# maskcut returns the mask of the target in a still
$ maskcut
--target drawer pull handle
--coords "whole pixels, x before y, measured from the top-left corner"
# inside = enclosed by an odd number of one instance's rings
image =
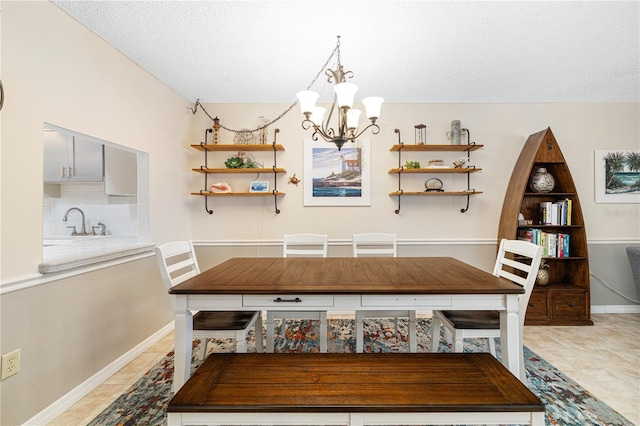
[[[574,304],[571,302],[567,302],[567,306],[572,307],[574,307]]]
[[[298,297],[297,297],[294,299],[283,299],[280,297],[279,297],[275,299],[274,302],[279,303],[299,303],[303,301]]]

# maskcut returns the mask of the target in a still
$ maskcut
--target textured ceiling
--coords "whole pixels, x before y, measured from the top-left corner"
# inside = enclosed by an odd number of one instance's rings
[[[405,103],[638,102],[640,98],[640,2],[555,2],[353,1],[63,1],[53,0],[56,5],[160,80],[190,101],[225,103],[289,103],[295,101],[295,93],[309,85],[333,50],[337,35],[341,35],[341,61],[345,68],[354,72],[353,82],[361,88],[356,99],[371,95],[383,96],[386,102]],[[321,76],[312,88],[323,93],[324,101],[331,88]]]

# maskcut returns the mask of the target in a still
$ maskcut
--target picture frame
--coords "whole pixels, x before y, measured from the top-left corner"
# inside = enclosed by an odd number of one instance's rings
[[[304,142],[304,206],[371,206],[371,184],[370,173],[371,165],[370,140],[359,140],[354,143],[346,143],[340,151],[335,145],[322,141],[314,141],[307,138]]]
[[[265,193],[269,192],[269,181],[261,181],[255,180],[257,181],[251,181],[249,189],[250,194],[251,193]]]
[[[640,203],[640,150],[619,149],[617,150],[595,150],[594,160],[595,192],[595,203]]]

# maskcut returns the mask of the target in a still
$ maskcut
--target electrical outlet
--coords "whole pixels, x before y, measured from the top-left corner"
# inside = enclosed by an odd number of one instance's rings
[[[1,363],[1,371],[0,380],[3,380],[18,373],[20,370],[20,348],[13,351],[2,356]]]

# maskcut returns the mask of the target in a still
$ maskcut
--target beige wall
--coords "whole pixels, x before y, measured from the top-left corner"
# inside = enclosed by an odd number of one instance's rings
[[[371,141],[371,207],[303,207],[303,185],[296,186],[286,183],[294,172],[301,180],[305,175],[303,141],[312,135],[301,128],[301,115],[296,108],[276,124],[281,130],[276,139],[287,150],[277,155],[278,166],[286,169],[287,173],[278,177],[278,189],[287,194],[277,200],[281,214],[275,214],[273,196],[262,199],[241,197],[209,199],[209,208],[215,212],[211,216],[204,211],[204,197],[194,197],[192,204],[192,235],[206,266],[236,255],[253,256],[281,255],[278,246],[283,233],[304,232],[328,233],[330,240],[329,256],[350,255],[344,246],[354,232],[395,232],[399,239],[399,252],[404,255],[454,255],[483,269],[490,269],[495,251],[498,224],[505,192],[515,163],[528,136],[546,128],[551,127],[572,173],[581,201],[589,244],[591,272],[610,286],[630,298],[640,300],[625,252],[626,245],[640,243],[639,204],[596,204],[594,193],[594,150],[620,149],[627,150],[640,149],[640,109],[638,104],[385,104],[382,109],[379,135],[366,135]],[[445,134],[452,119],[461,119],[463,127],[470,129],[473,141],[484,145],[483,149],[471,153],[472,163],[484,170],[471,175],[471,187],[485,193],[471,198],[467,213],[459,213],[467,201],[462,197],[402,197],[400,215],[393,212],[398,206],[397,198],[387,195],[398,189],[397,176],[388,174],[388,170],[398,166],[398,154],[388,150],[399,141],[393,129],[400,128],[403,143],[414,144],[414,124],[427,123],[427,143],[446,144]],[[204,107],[213,116],[218,116],[222,124],[233,129],[256,128],[260,116],[276,117],[289,105],[253,105],[209,104]],[[597,279],[592,279],[592,305],[626,305],[633,308],[633,303],[607,288]],[[429,159],[441,158],[448,162],[460,155],[453,153],[404,153],[401,161],[416,160],[426,163]],[[245,189],[255,175],[212,175],[208,181],[227,180],[233,188]],[[194,144],[204,140],[204,130],[212,124],[204,113],[198,112],[193,123]],[[421,191],[426,176],[403,177],[402,188],[407,191]],[[466,188],[466,176],[440,176],[448,189]],[[236,154],[232,152],[209,153],[209,167],[224,167],[224,159]],[[192,193],[204,188],[203,175],[192,172],[190,186]],[[205,161],[202,153],[192,149],[191,166],[198,167]],[[221,131],[220,143],[233,143],[233,133]],[[273,156],[252,153],[269,167]],[[273,183],[273,175],[263,174],[259,177]],[[273,141],[272,128],[268,140]]]
[[[253,199],[215,200],[214,215],[205,214],[203,202],[192,203],[192,237],[196,240],[221,239],[279,239],[284,232],[297,232],[311,229],[328,234],[335,239],[350,238],[352,232],[377,230],[395,231],[400,239],[449,240],[495,240],[504,195],[514,164],[528,136],[550,126],[570,167],[580,196],[590,240],[638,239],[640,232],[638,224],[638,204],[595,204],[594,199],[594,149],[639,149],[639,104],[388,104],[383,105],[380,134],[367,136],[371,140],[372,202],[370,207],[303,207],[303,187],[287,184],[287,177],[294,173],[303,178],[303,139],[312,136],[300,128],[301,114],[294,110],[279,122],[278,140],[287,150],[278,156],[278,165],[287,169],[287,175],[278,179],[279,188],[287,194],[279,202],[282,214],[274,215],[272,198],[261,201]],[[400,215],[396,215],[397,199],[387,194],[398,189],[397,177],[386,172],[398,164],[398,155],[388,149],[398,141],[393,129],[400,128],[403,142],[414,143],[414,124],[427,123],[427,143],[447,143],[444,134],[452,119],[458,119],[471,131],[472,139],[485,148],[471,153],[472,163],[483,168],[482,173],[471,174],[471,186],[485,194],[472,197],[468,213],[458,213],[465,202],[463,198],[453,197],[428,198],[403,196]],[[207,110],[220,118],[222,123],[232,128],[250,128],[256,125],[260,115],[275,116],[284,109],[285,105],[206,105]],[[424,163],[431,158],[453,159],[461,154],[441,153],[403,153],[403,161],[415,159]],[[199,142],[210,120],[203,114],[198,114],[194,123],[195,142]],[[403,189],[421,191],[425,176],[403,178]],[[450,188],[466,187],[465,178],[461,176],[440,176]],[[210,153],[210,167],[215,167],[215,159],[222,166],[224,160],[233,153]],[[193,173],[191,177],[191,189],[195,191],[203,187],[202,175]],[[196,167],[203,163],[202,154],[194,150],[191,162]],[[230,142],[233,134],[222,132],[222,142]],[[237,226],[215,226],[232,220],[236,221]],[[216,177],[233,183],[239,180],[223,176]],[[616,216],[610,214],[611,209],[627,212]]]
[[[160,242],[189,236],[188,149],[190,116],[186,111],[187,102],[49,2],[22,2],[2,1],[1,6],[2,77],[6,98],[2,112],[1,147],[1,275],[3,284],[35,275],[41,259],[43,187],[42,182],[43,147],[42,126],[46,122],[149,153],[150,181],[151,241]],[[1,382],[1,424],[12,425],[28,420],[172,320],[168,299],[153,257],[141,260],[0,296],[1,354],[21,347],[21,372]]]
[[[372,202],[370,207],[303,207],[303,189],[286,183],[289,175],[304,177],[302,140],[311,136],[300,128],[300,114],[295,110],[280,120],[278,141],[287,147],[277,162],[289,172],[278,180],[278,188],[288,194],[279,199],[280,215],[274,214],[272,197],[210,200],[214,215],[205,213],[203,198],[188,195],[203,187],[203,176],[190,170],[203,164],[202,155],[188,146],[202,141],[210,120],[202,113],[193,116],[186,110],[187,102],[48,2],[1,2],[2,79],[7,97],[2,113],[1,176],[1,275],[3,283],[35,276],[41,258],[42,216],[42,122],[46,122],[150,153],[150,239],[156,243],[187,237],[201,242],[197,250],[204,268],[233,255],[279,255],[278,243],[283,233],[311,230],[330,234],[332,255],[349,254],[346,242],[352,233],[376,230],[396,232],[401,241],[400,254],[456,255],[477,266],[488,267],[495,252],[495,240],[502,201],[513,166],[528,135],[551,126],[571,169],[582,202],[590,245],[623,252],[625,243],[640,241],[638,204],[594,204],[593,150],[598,149],[639,149],[639,104],[538,104],[534,105],[384,104],[380,135],[371,136]],[[31,418],[171,320],[168,304],[152,257],[1,296],[0,353],[22,348],[22,372],[0,383],[2,404],[0,424],[17,424]],[[387,173],[399,160],[388,148],[398,141],[393,129],[401,128],[404,143],[413,143],[414,124],[427,123],[427,142],[442,143],[450,120],[459,119],[485,149],[472,153],[472,161],[484,171],[471,176],[471,186],[485,193],[472,198],[468,213],[459,213],[466,200],[456,197],[403,197],[401,213],[396,216],[397,199],[387,194],[397,189],[397,178]],[[256,127],[260,116],[275,117],[288,105],[226,105],[206,105],[226,126],[238,129]],[[592,256],[591,268],[624,292],[632,288],[629,270],[614,274],[600,256]],[[419,191],[424,176],[402,185]],[[626,303],[602,295],[604,303]],[[232,134],[222,133],[223,142],[231,142]],[[417,159],[425,162],[434,156],[424,155]],[[256,246],[261,239],[272,245]],[[458,180],[447,185],[467,185]],[[96,313],[100,321],[88,321]],[[272,159],[261,159],[269,166]]]
[[[282,239],[282,233],[308,231],[327,233],[331,239],[350,239],[353,232],[394,231],[400,240],[415,239],[429,241],[495,241],[504,195],[515,163],[528,136],[550,126],[571,170],[580,197],[589,241],[638,240],[640,233],[638,204],[596,204],[594,200],[594,149],[640,149],[639,122],[640,113],[638,104],[386,104],[382,106],[380,135],[366,135],[371,141],[371,163],[372,201],[370,207],[303,207],[303,185],[296,186],[286,183],[293,173],[303,179],[303,140],[312,136],[300,127],[302,115],[295,109],[276,124],[281,129],[277,139],[287,150],[277,156],[278,166],[286,168],[287,174],[278,178],[278,189],[287,193],[277,202],[282,214],[275,215],[272,197],[261,199],[238,198],[208,200],[214,215],[206,214],[202,196],[192,202],[192,239],[197,240],[261,240]],[[471,187],[485,193],[471,198],[469,210],[461,215],[466,200],[460,197],[402,197],[400,214],[396,216],[397,198],[387,195],[398,188],[397,176],[388,174],[388,170],[398,166],[398,154],[388,150],[399,141],[393,129],[400,128],[403,143],[414,144],[414,124],[427,123],[427,143],[446,144],[445,134],[452,119],[461,119],[463,127],[470,129],[473,141],[484,145],[483,149],[471,153],[472,163],[482,168],[483,172],[471,174]],[[287,105],[245,105],[212,104],[204,106],[209,113],[219,117],[223,125],[236,129],[257,127],[259,116],[276,117]],[[453,153],[403,153],[402,162],[415,159],[425,164],[429,159],[442,158],[447,162],[462,155]],[[204,113],[198,113],[193,124],[194,143],[202,142],[205,128],[211,124]],[[421,191],[426,175],[403,177],[403,190]],[[215,175],[208,180],[223,179],[238,187],[246,186],[255,176],[246,174],[239,178],[226,175]],[[466,188],[466,176],[439,176],[450,190]],[[224,167],[224,160],[235,153],[209,153],[209,167]],[[191,191],[202,189],[204,182],[201,174],[191,173]],[[191,165],[197,167],[203,164],[203,153],[192,150]],[[233,134],[222,130],[221,143],[232,143]],[[273,161],[268,155],[264,163],[269,167]],[[260,175],[273,182],[272,175]],[[611,215],[612,209],[623,213]],[[220,226],[229,223],[234,226]]]
[[[613,288],[636,301],[639,297],[624,250],[627,245],[640,243],[639,204],[596,204],[594,193],[594,150],[611,149],[640,149],[640,111],[636,104],[384,104],[380,121],[381,134],[367,136],[371,141],[371,207],[303,207],[303,185],[296,186],[286,183],[293,173],[304,179],[304,158],[303,141],[312,135],[300,128],[301,116],[295,109],[276,124],[281,129],[277,140],[287,150],[277,156],[278,166],[286,168],[288,174],[278,177],[278,189],[287,193],[277,201],[281,214],[275,214],[273,198],[220,198],[208,200],[214,215],[206,214],[202,197],[193,197],[191,236],[199,246],[205,262],[222,260],[237,254],[261,256],[279,254],[275,246],[286,232],[317,232],[330,234],[330,255],[349,255],[341,246],[355,232],[385,231],[398,233],[400,251],[408,255],[428,255],[453,252],[472,264],[489,269],[491,265],[487,252],[494,254],[498,224],[505,192],[515,163],[528,136],[547,127],[551,128],[568,163],[581,200],[589,243],[591,271]],[[459,119],[471,132],[472,140],[485,147],[471,153],[472,163],[482,168],[483,172],[471,174],[471,186],[485,194],[471,197],[469,211],[460,213],[466,202],[463,197],[402,197],[400,214],[396,215],[397,198],[387,195],[398,188],[397,176],[386,173],[398,164],[398,155],[388,149],[399,141],[393,129],[400,128],[403,143],[414,144],[414,124],[427,123],[427,142],[437,144],[446,142],[444,133],[452,119]],[[288,105],[245,105],[211,104],[204,107],[211,115],[218,116],[226,127],[237,129],[257,127],[260,116],[275,117]],[[592,279],[592,305],[634,305],[608,289],[596,279]],[[415,159],[424,163],[429,159],[440,158],[449,161],[459,155],[448,153],[403,153],[402,162]],[[197,113],[193,125],[194,143],[200,143],[210,122],[204,113]],[[255,176],[213,175],[208,180],[226,179],[234,187],[246,187]],[[402,188],[421,191],[425,176],[403,178]],[[450,189],[459,189],[467,185],[463,176],[440,176]],[[209,167],[223,167],[224,160],[235,153],[209,153]],[[204,181],[201,174],[191,173],[191,191],[203,189]],[[197,167],[203,164],[203,153],[192,150],[191,165]],[[220,143],[233,143],[233,134],[222,130]],[[264,155],[259,158],[269,167],[273,158]],[[271,175],[260,175],[262,179],[274,180]],[[268,140],[274,140],[272,129]]]

